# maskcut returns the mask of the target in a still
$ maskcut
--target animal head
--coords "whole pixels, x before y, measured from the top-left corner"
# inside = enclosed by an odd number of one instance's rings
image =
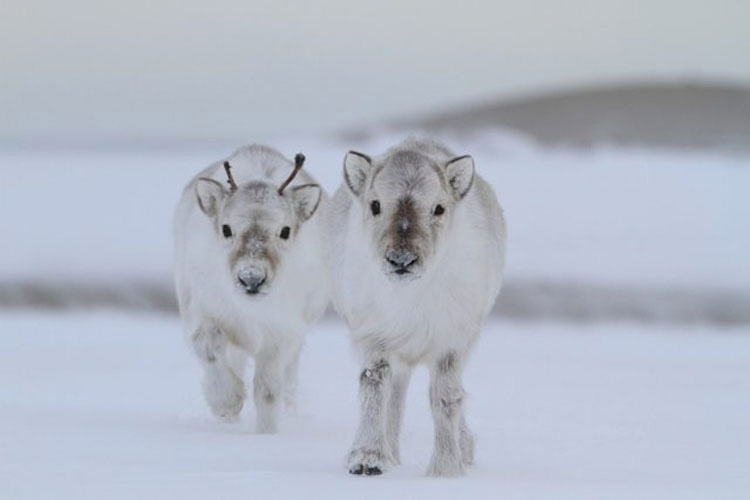
[[[229,190],[213,179],[199,178],[195,186],[195,192],[200,209],[213,223],[214,237],[221,241],[229,271],[237,289],[242,293],[252,296],[261,296],[269,293],[285,257],[293,245],[302,225],[314,215],[321,198],[321,188],[315,183],[286,188],[304,164],[304,156],[299,153],[295,159],[295,168],[287,180],[278,188],[261,181],[251,182],[238,187],[234,180],[229,162],[225,162],[224,167],[228,178]]]
[[[413,150],[395,150],[376,161],[367,155],[352,151],[347,154],[344,161],[344,173],[345,183],[362,206],[364,230],[371,237],[374,253],[380,261],[384,272],[390,279],[402,281],[412,280],[420,277],[438,254],[451,226],[455,209],[472,187],[474,176],[474,164],[471,156],[458,156],[446,162],[438,162],[422,152]]]

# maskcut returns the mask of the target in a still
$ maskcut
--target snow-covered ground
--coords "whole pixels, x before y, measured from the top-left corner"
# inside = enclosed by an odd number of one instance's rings
[[[220,424],[210,416],[199,390],[199,367],[182,339],[177,318],[102,311],[94,314],[1,313],[0,323],[0,498],[45,498],[177,498],[356,498],[651,499],[746,499],[750,493],[750,340],[746,330],[607,324],[591,326],[532,323],[490,322],[481,338],[466,375],[469,421],[478,436],[477,462],[465,478],[438,480],[422,476],[430,456],[432,433],[424,371],[418,371],[410,389],[403,444],[403,465],[376,479],[348,476],[342,461],[355,429],[357,409],[356,365],[343,327],[337,320],[320,323],[309,338],[302,360],[299,413],[285,416],[278,436],[253,435],[254,410],[249,402],[238,424]]]

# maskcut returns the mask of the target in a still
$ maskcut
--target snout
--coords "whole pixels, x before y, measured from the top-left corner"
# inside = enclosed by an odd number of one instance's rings
[[[239,271],[237,277],[239,285],[244,288],[247,294],[253,295],[258,294],[262,286],[266,281],[267,276],[265,271],[261,269],[253,267],[247,267],[249,268],[244,268]]]
[[[410,274],[419,260],[418,255],[410,249],[402,248],[391,248],[385,253],[385,258],[391,268],[391,271],[399,275]]]

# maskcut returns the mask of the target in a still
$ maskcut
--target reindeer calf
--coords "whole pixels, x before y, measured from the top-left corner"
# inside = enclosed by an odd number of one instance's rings
[[[174,227],[177,294],[184,330],[204,368],[204,395],[213,413],[221,418],[232,419],[238,416],[245,398],[243,376],[249,355],[254,357],[255,367],[253,386],[258,432],[271,433],[277,430],[280,401],[282,397],[292,405],[296,383],[298,359],[307,327],[322,315],[329,301],[329,288],[323,260],[321,213],[327,203],[325,195],[312,178],[300,170],[305,157],[298,155],[294,164],[273,149],[258,145],[240,148],[224,162],[217,162],[199,173],[185,188],[176,210]]]
[[[352,151],[344,159],[344,182],[333,198],[327,236],[329,267],[333,282],[333,304],[349,326],[354,343],[362,354],[363,362],[360,378],[361,420],[347,464],[351,474],[374,475],[399,462],[399,436],[406,391],[412,368],[419,363],[428,364],[431,379],[429,392],[435,430],[434,449],[428,475],[460,475],[473,460],[473,437],[464,419],[462,374],[469,351],[477,338],[483,321],[493,306],[501,286],[505,251],[505,225],[501,208],[490,186],[476,174],[471,156],[457,156],[436,142],[409,140],[376,158]]]

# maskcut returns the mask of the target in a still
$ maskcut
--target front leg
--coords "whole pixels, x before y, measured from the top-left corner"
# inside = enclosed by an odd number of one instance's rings
[[[411,375],[412,367],[401,364],[393,365],[392,374],[392,380],[387,412],[387,421],[386,428],[389,447],[395,464],[400,464],[400,438],[406,395]]]
[[[254,398],[257,416],[256,431],[265,434],[276,433],[278,429],[279,411],[284,379],[282,362],[278,346],[270,346],[261,348],[255,358],[254,389]]]
[[[430,402],[433,415],[435,431],[435,440],[433,454],[427,473],[431,476],[457,476],[464,474],[464,463],[462,459],[460,423],[463,412],[463,403],[464,391],[462,387],[461,378],[463,367],[463,357],[454,352],[450,352],[441,357],[431,368]]]
[[[462,414],[459,425],[460,436],[459,436],[462,460],[462,463],[466,466],[473,465],[474,461],[474,436],[468,426],[464,415]]]
[[[231,346],[224,331],[210,321],[206,321],[195,330],[191,337],[193,348],[204,368],[203,388],[204,396],[214,415],[221,419],[229,421],[237,419],[243,406],[245,395],[245,389],[243,380],[233,368],[229,353]]]
[[[364,365],[359,379],[360,385],[361,411],[360,424],[348,458],[349,473],[360,475],[379,475],[384,471],[387,465],[393,462],[386,436],[387,403],[389,396],[389,388],[391,377],[391,368],[389,363],[383,355],[370,355]]]
[[[289,359],[286,363],[284,374],[284,401],[286,410],[291,413],[296,413],[296,395],[298,384],[298,377],[300,356],[302,347],[302,341],[292,347]]]

